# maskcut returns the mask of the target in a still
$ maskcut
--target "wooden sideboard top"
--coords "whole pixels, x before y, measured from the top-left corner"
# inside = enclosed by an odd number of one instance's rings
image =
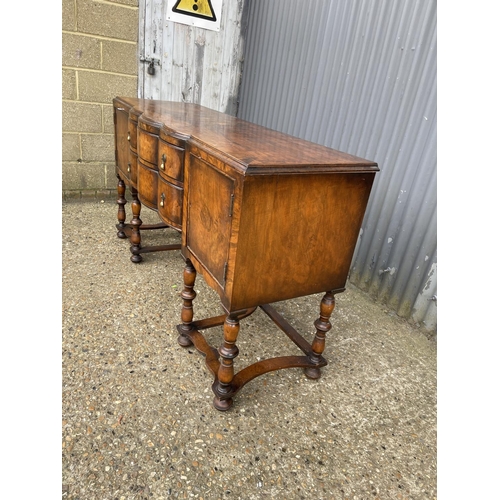
[[[334,170],[354,172],[379,171],[376,163],[283,133],[195,104],[124,97],[116,97],[115,104],[122,102],[131,107],[141,123],[169,134],[199,143],[232,159],[247,173],[271,172],[330,171]]]

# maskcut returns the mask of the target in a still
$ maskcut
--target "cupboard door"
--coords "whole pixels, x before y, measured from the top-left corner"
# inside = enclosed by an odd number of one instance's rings
[[[128,172],[127,172],[129,156],[129,143],[127,139],[128,133],[128,112],[115,108],[116,117],[115,130],[116,164],[123,177],[129,178]]]
[[[189,250],[224,290],[225,275],[228,258],[231,229],[232,207],[234,188],[234,180],[222,173],[217,168],[203,160],[191,154],[188,165],[188,190],[186,234],[186,244]]]

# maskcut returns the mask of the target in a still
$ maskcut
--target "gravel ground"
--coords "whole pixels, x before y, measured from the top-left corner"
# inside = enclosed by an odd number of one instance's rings
[[[116,203],[108,201],[63,202],[62,223],[63,326],[62,401],[62,497],[67,500],[204,499],[433,499],[437,497],[436,458],[436,342],[424,332],[397,317],[351,285],[338,297],[324,355],[329,362],[318,381],[307,380],[300,368],[271,372],[248,383],[235,398],[233,408],[221,413],[212,407],[211,376],[205,366],[203,356],[193,349],[178,346],[175,326],[180,320],[183,261],[178,251],[145,254],[142,264],[131,263],[128,241],[116,238]],[[298,353],[295,347],[259,309],[241,322],[236,370],[263,357]],[[311,340],[321,294],[278,303],[274,306],[302,333]],[[217,295],[198,277],[196,284],[195,319],[222,314]],[[179,235],[171,230],[143,233],[143,244],[161,244],[179,241]],[[215,347],[221,343],[222,328],[207,330],[206,337]],[[144,223],[159,221],[146,207],[141,215]]]

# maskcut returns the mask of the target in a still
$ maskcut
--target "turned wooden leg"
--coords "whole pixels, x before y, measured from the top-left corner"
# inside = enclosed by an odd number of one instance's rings
[[[196,297],[196,293],[194,289],[194,285],[196,278],[196,271],[191,261],[187,259],[183,275],[184,283],[184,288],[181,293],[181,297],[183,300],[181,315],[182,324],[180,328],[181,333],[178,337],[178,343],[183,347],[187,347],[193,345],[192,341],[185,335],[181,332],[186,332],[192,331],[193,327],[192,323],[193,319],[193,301]]]
[[[320,317],[313,323],[316,329],[316,333],[312,345],[312,351],[309,357],[310,361],[316,364],[319,364],[321,360],[321,355],[324,351],[326,334],[331,328],[331,324],[329,320],[335,306],[335,295],[331,292],[327,292],[322,299],[320,307]],[[309,367],[304,369],[306,376],[312,379],[318,379],[321,375],[320,369],[316,367]]]
[[[227,410],[233,405],[233,399],[228,396],[232,391],[231,383],[234,377],[234,370],[233,361],[237,356],[239,351],[236,345],[236,341],[240,328],[239,321],[237,317],[228,316],[225,321],[224,326],[224,342],[218,351],[222,359],[219,368],[217,376],[217,381],[214,386],[214,390],[215,396],[213,402],[214,407],[218,410],[223,411]]]
[[[131,188],[132,199],[131,205],[133,217],[130,223],[132,227],[132,232],[130,238],[131,245],[130,250],[132,254],[131,259],[132,262],[137,263],[141,262],[143,259],[139,252],[141,248],[141,244],[140,227],[142,225],[142,221],[140,218],[141,204],[138,198],[138,194],[137,189]]]
[[[117,191],[118,197],[117,196],[118,212],[117,218],[118,222],[117,228],[118,230],[117,234],[118,238],[125,239],[127,237],[123,229],[125,228],[126,213],[124,208],[127,202],[125,197],[125,193],[126,187],[124,182],[117,173],[116,175],[118,179]]]

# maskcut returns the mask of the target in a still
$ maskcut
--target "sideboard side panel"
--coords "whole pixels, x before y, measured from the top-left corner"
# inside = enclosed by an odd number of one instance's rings
[[[330,174],[281,175],[249,177],[245,179],[236,265],[231,308],[248,307],[345,287],[349,269],[374,177],[374,173],[335,173]]]

